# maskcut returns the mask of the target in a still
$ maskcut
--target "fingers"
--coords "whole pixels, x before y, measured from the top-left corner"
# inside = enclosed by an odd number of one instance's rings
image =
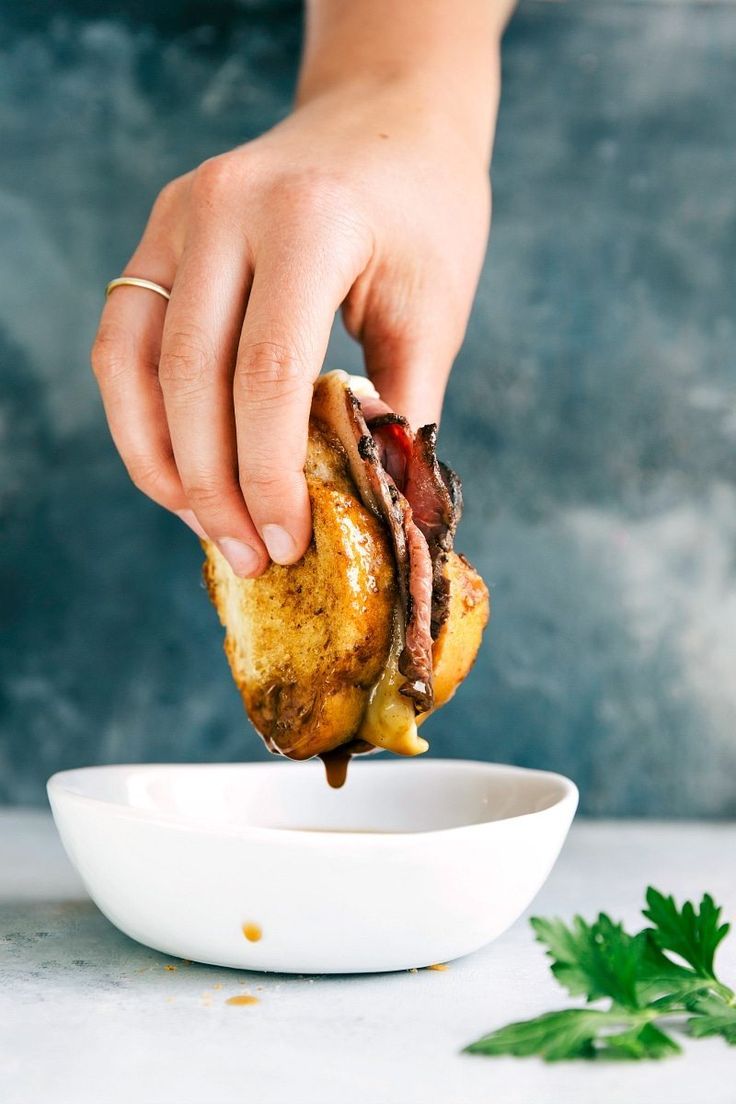
[[[273,560],[281,564],[293,563],[304,554],[311,536],[310,508],[304,471],[313,383],[322,366],[334,315],[365,259],[354,242],[322,232],[318,239],[300,239],[298,234],[273,235],[261,257],[256,258],[254,278],[238,353],[234,384],[234,399],[241,487],[252,518]]]
[[[178,269],[166,317],[159,367],[159,374],[173,452],[187,502],[211,540],[216,542],[236,573],[245,577],[258,576],[268,565],[268,554],[251,519],[240,487],[232,393],[233,372],[248,291],[250,266],[243,240],[230,234],[226,219],[203,219],[193,225]]]
[[[270,557],[280,564],[295,562],[306,551],[311,535],[310,508],[304,472],[313,382],[322,365],[335,312],[369,259],[373,241],[347,210],[336,212],[335,192],[309,182],[270,191],[267,204],[254,205],[253,240],[262,244],[252,254],[242,226],[242,182],[225,176],[218,160],[163,191],[139,248],[126,271],[172,288],[170,302],[141,288],[117,288],[106,304],[93,358],[113,436],[134,483],[158,503],[175,512],[198,533],[216,541],[237,573],[252,577],[264,571]]]
[[[444,323],[441,306],[427,302],[423,310],[420,304],[413,303],[403,312],[377,310],[368,312],[361,333],[367,373],[384,401],[394,410],[406,417],[414,428],[433,422],[439,423],[446,386],[458,345],[454,329]]]
[[[92,352],[92,363],[113,439],[132,480],[140,490],[159,504],[176,513],[201,537],[205,535],[188,505],[174,461],[158,374],[161,340],[167,304],[165,299],[151,291],[125,286],[116,288],[106,301]],[[124,273],[149,279],[167,288],[172,286],[181,249],[182,227],[189,194],[189,179],[185,177],[168,185],[157,199],[143,237]]]
[[[158,368],[162,329],[166,312],[166,300],[151,291],[123,286],[114,290],[106,302],[92,352],[92,364],[99,386],[112,437],[132,480],[139,489],[165,508],[176,512],[186,509],[187,504],[173,457],[162,395],[158,380]],[[170,287],[173,277],[173,267],[168,266],[163,258],[144,255],[139,267],[128,266],[128,270]]]
[[[414,428],[431,423],[439,423],[451,361],[439,361],[435,349],[428,347],[427,342],[406,334],[386,335],[369,331],[364,338],[364,353],[367,372],[383,400],[396,412],[403,415]]]

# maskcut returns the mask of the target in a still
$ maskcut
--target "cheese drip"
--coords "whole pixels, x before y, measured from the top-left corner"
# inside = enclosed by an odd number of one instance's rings
[[[430,747],[426,740],[418,736],[417,724],[413,702],[399,692],[406,679],[399,671],[398,662],[403,646],[403,634],[395,621],[391,647],[384,671],[373,689],[361,726],[356,735],[376,747],[386,749],[400,755],[411,756],[425,752]]]

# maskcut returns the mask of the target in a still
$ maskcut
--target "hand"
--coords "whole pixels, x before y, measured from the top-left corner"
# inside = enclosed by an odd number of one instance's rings
[[[136,486],[218,544],[238,575],[260,574],[270,562],[292,563],[305,552],[312,531],[304,468],[312,385],[320,371],[335,313],[341,306],[347,328],[363,345],[367,370],[383,398],[416,425],[438,420],[449,369],[462,340],[485,248],[490,206],[486,151],[469,137],[445,103],[430,101],[424,84],[383,80],[379,86],[329,90],[299,107],[286,121],[258,139],[210,161],[166,186],[156,201],[142,240],[124,271],[172,288],[170,303],[148,291],[121,286],[107,299],[92,357],[113,439]]]

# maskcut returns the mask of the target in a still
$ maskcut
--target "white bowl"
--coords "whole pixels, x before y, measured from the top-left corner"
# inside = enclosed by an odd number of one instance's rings
[[[114,925],[139,942],[177,957],[237,968],[305,973],[371,972],[420,967],[465,955],[494,939],[515,921],[542,886],[564,842],[579,799],[575,785],[560,775],[508,766],[457,760],[353,761],[345,788],[330,790],[319,763],[106,766],[57,773],[48,783],[49,800],[65,848],[95,902]]]

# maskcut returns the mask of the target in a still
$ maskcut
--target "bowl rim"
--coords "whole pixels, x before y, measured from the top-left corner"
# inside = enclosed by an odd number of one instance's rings
[[[220,825],[194,821],[180,814],[136,807],[126,803],[81,793],[69,788],[71,776],[154,770],[233,770],[242,771],[291,769],[294,765],[281,760],[225,763],[125,763],[92,765],[55,772],[46,782],[47,793],[53,812],[55,798],[127,819],[204,835],[267,840],[291,844],[296,842],[313,847],[339,846],[349,842],[351,846],[384,846],[398,842],[407,845],[453,834],[497,830],[508,823],[547,819],[567,807],[572,820],[578,805],[579,789],[570,778],[557,772],[502,763],[455,758],[433,758],[422,761],[421,769],[435,772],[450,768],[517,778],[543,778],[559,785],[559,795],[545,808],[499,817],[495,819],[443,827],[405,831],[358,832],[337,828],[324,832],[285,827],[257,825]],[[381,759],[361,766],[357,769],[397,770],[420,766],[414,759]],[[310,760],[298,765],[304,768]]]

